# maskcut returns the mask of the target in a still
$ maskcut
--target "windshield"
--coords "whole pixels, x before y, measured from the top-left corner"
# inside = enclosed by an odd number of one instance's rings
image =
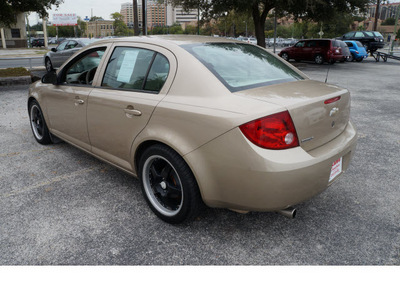
[[[198,44],[182,45],[182,47],[194,56],[208,68],[231,92],[258,87],[286,82],[301,80],[303,77],[273,55],[258,47],[250,44],[220,43],[206,43],[204,44]]]

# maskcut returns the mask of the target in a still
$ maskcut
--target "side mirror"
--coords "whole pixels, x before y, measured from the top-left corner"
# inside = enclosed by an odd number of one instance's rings
[[[42,78],[42,83],[49,84],[58,85],[58,80],[57,75],[55,71],[55,70],[50,71],[52,72],[47,72]]]
[[[51,48],[52,53],[53,52],[57,52],[57,49],[55,48]]]

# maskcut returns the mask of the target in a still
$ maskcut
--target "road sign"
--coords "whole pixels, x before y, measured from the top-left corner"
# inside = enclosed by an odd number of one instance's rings
[[[84,19],[85,22],[89,22],[90,20],[87,15]]]

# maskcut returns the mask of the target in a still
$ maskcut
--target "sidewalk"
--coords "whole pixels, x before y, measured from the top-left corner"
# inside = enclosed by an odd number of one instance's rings
[[[0,48],[0,59],[3,58],[9,58],[28,57],[43,57],[45,53],[46,53],[51,50],[41,47],[39,48],[8,48],[6,49]]]

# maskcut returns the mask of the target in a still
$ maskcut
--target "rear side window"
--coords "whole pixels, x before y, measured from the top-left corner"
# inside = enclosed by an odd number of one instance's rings
[[[364,33],[362,32],[356,32],[355,35],[355,37],[364,37]]]
[[[329,41],[325,40],[320,40],[322,41],[318,41],[319,47],[329,47],[330,45]]]
[[[202,44],[180,45],[194,56],[210,70],[231,92],[286,82],[301,80],[303,77],[277,58],[265,50],[251,44],[233,43],[206,43]]]
[[[353,47],[353,44],[350,42],[345,42],[348,47]]]
[[[354,36],[354,32],[350,32],[348,33],[347,33],[343,36],[346,38],[350,38]]]
[[[117,47],[114,51],[108,63],[102,83],[102,87],[107,87],[120,89],[141,90],[146,90],[156,92],[160,91],[166,80],[169,70],[169,61],[161,54],[151,50],[139,48],[123,47]]]

